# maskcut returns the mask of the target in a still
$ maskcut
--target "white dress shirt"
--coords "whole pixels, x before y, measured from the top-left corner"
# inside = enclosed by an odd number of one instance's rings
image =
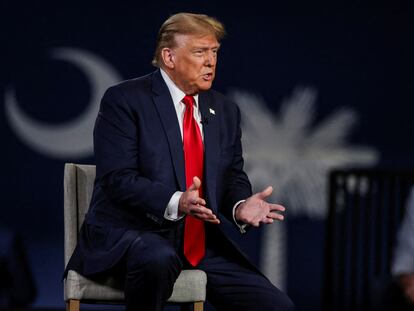
[[[186,95],[182,90],[178,88],[165,71],[160,68],[161,75],[165,82],[168,88],[171,95],[176,112],[181,134],[181,138],[183,138],[183,123],[184,115],[186,107],[182,100]],[[167,206],[164,214],[164,218],[172,221],[176,221],[180,219],[186,215],[179,215],[178,207],[180,198],[183,192],[179,191],[176,191],[171,198]],[[201,114],[199,109],[198,94],[193,96],[195,101],[193,111],[193,115],[200,129],[201,135],[204,141],[203,128],[201,122]],[[240,229],[243,234],[245,231],[246,225],[244,224],[241,225],[237,223],[234,216],[236,207],[241,203],[245,201],[243,200],[236,203],[233,208],[233,218],[236,224]]]

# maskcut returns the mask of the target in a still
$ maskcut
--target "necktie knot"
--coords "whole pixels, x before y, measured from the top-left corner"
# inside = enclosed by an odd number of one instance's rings
[[[195,101],[193,96],[187,95],[183,98],[183,102],[187,107],[191,107],[193,106]]]

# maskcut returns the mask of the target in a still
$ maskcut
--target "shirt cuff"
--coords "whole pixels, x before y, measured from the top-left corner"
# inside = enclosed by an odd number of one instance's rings
[[[168,204],[164,213],[164,218],[171,221],[177,221],[184,217],[186,215],[179,215],[178,207],[179,205],[179,199],[183,193],[184,192],[176,191],[172,196]]]
[[[242,234],[247,232],[246,230],[247,224],[242,224],[238,223],[235,217],[235,213],[236,209],[239,205],[240,204],[246,201],[247,200],[239,200],[233,207],[233,211],[232,213],[234,222],[237,226]]]

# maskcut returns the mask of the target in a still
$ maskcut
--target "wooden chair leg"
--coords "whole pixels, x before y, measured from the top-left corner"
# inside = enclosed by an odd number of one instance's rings
[[[203,311],[203,303],[202,301],[200,302],[194,302],[194,311]]]
[[[205,310],[203,308],[204,304],[201,300],[200,302],[188,303],[184,303],[180,304],[180,311],[201,311]]]
[[[80,311],[80,302],[79,300],[75,300],[71,299],[66,302],[66,311]]]

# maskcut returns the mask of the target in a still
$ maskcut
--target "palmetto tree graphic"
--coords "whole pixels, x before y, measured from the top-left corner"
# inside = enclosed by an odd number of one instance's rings
[[[242,114],[243,142],[246,170],[257,192],[268,185],[273,185],[275,189],[271,199],[276,202],[282,202],[288,209],[288,215],[304,215],[314,218],[324,218],[327,211],[326,201],[327,191],[327,174],[333,168],[354,166],[366,166],[375,164],[378,159],[378,154],[373,148],[349,145],[346,140],[357,120],[356,112],[348,108],[339,109],[317,124],[314,123],[315,115],[316,90],[308,87],[294,89],[291,96],[284,100],[277,115],[272,113],[262,98],[254,94],[238,90],[231,91],[230,95],[239,106]],[[283,288],[284,284],[285,258],[285,229],[282,223],[265,227],[262,251],[262,267],[265,273],[274,283]]]

